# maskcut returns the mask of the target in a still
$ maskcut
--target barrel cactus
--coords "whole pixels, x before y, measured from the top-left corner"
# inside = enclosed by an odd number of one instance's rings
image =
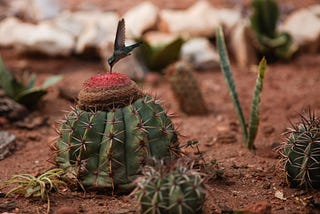
[[[138,179],[138,184],[136,193],[140,204],[140,212],[144,214],[154,213],[173,214],[187,214],[202,213],[202,207],[205,196],[205,190],[201,176],[197,172],[182,166],[177,166],[173,169],[168,171],[167,168],[161,167],[157,169],[153,167],[146,167],[146,169],[143,176]]]
[[[141,169],[148,161],[152,157],[160,159],[176,159],[179,155],[178,135],[171,120],[162,107],[155,99],[150,96],[143,93],[133,81],[123,74],[117,73],[107,73],[94,76],[87,80],[79,93],[78,103],[65,117],[58,131],[59,136],[54,146],[56,152],[55,161],[58,166],[66,171],[69,178],[76,179],[86,189],[92,189],[105,191],[122,192],[130,192],[135,186],[134,181],[139,174],[141,174]]]
[[[320,188],[320,120],[312,113],[310,111],[308,116],[301,115],[300,122],[292,125],[292,126],[287,133],[287,139],[284,145],[282,152],[285,159],[285,169],[287,176],[287,178],[290,183],[291,187]]]
[[[187,114],[192,115],[202,115],[208,113],[208,110],[204,100],[198,84],[191,70],[191,65],[185,62],[180,61],[174,64],[167,69],[166,74],[169,81],[174,94],[179,103],[180,109]]]

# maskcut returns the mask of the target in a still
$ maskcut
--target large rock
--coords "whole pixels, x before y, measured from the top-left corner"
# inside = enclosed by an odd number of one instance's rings
[[[231,31],[233,27],[235,27],[238,22],[241,21],[241,13],[239,9],[234,9],[222,8],[216,10],[217,17],[219,22],[223,27],[226,31],[230,32]]]
[[[244,68],[257,63],[257,54],[255,50],[254,45],[252,40],[254,37],[248,22],[244,21],[241,21],[233,28],[230,34],[230,46],[231,52],[233,55],[239,67]]]
[[[135,7],[132,8],[126,12],[123,16],[126,22],[126,35],[127,37],[132,39],[141,37],[143,33],[147,30],[152,28],[155,27],[157,21],[159,9],[153,4],[147,1],[146,1],[142,3],[141,3]]]
[[[74,46],[74,42],[73,38],[70,34],[52,26],[44,23],[37,25],[30,24],[22,22],[14,18],[7,18],[0,23],[0,46],[12,46],[18,50],[22,52],[38,52],[52,56],[63,55],[61,56],[66,56],[71,53]]]
[[[95,49],[97,50],[101,47],[105,45],[105,43],[113,43],[115,37],[117,25],[119,18],[117,14],[113,12],[89,11],[79,11],[74,13],[70,12],[65,12],[59,17],[58,17],[52,21],[52,25],[53,25],[69,33],[73,36],[76,41],[75,50],[76,53],[80,54],[85,52],[89,49]]]
[[[80,36],[81,32],[83,32],[87,24],[87,18],[84,18],[84,14],[83,16],[82,12],[77,12],[73,13],[69,11],[65,11],[62,13],[57,17],[49,21],[48,23],[54,26],[71,34],[74,38],[78,38]]]
[[[316,4],[316,5],[309,6],[308,9],[310,12],[319,17],[320,17],[320,4]]]
[[[18,19],[13,17],[10,17],[5,19],[0,22],[0,46],[5,47],[12,47],[19,36],[20,37],[21,37],[23,32],[32,30],[35,27],[31,24],[23,23]]]
[[[220,62],[219,57],[216,51],[213,46],[207,38],[193,38],[188,41],[184,44],[183,45],[181,49],[181,59],[188,62],[192,64],[195,69],[200,70],[204,70],[213,69],[217,67],[219,67]]]
[[[9,5],[9,14],[15,15],[26,19],[35,21],[39,21],[55,17],[56,16],[60,13],[62,9],[61,2],[60,0],[10,0],[12,1],[8,1]]]
[[[315,52],[320,51],[320,16],[318,15],[319,11],[316,6],[311,8],[301,9],[292,13],[287,17],[282,26],[281,30],[288,32],[292,36],[294,41],[299,47],[302,51]]]
[[[0,131],[0,161],[4,159],[8,156],[12,154],[16,148],[16,136],[8,132],[4,131]]]
[[[216,10],[206,1],[197,1],[195,4],[186,10],[162,10],[159,16],[160,20],[159,27],[160,31],[165,32],[176,33],[187,37],[192,36],[212,36],[215,32],[215,30],[219,23],[219,18],[217,17]]]

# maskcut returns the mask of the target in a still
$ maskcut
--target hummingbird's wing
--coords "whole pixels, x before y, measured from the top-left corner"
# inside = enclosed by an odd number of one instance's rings
[[[124,19],[121,19],[118,23],[117,29],[116,36],[114,44],[114,50],[118,50],[124,48],[125,46],[125,23]]]

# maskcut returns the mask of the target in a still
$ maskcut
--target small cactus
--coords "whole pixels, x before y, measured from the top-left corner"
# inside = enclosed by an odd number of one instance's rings
[[[172,122],[161,106],[151,96],[143,94],[136,84],[125,75],[118,73],[107,73],[94,76],[87,80],[79,93],[79,98],[78,105],[67,114],[62,122],[59,132],[59,137],[54,146],[56,151],[55,161],[59,167],[67,171],[71,178],[76,178],[85,189],[109,190],[126,193],[132,190],[135,186],[133,182],[141,172],[141,168],[147,163],[149,158],[153,157],[161,159],[174,159],[179,155],[179,151],[177,133]]]
[[[178,62],[168,68],[166,72],[166,76],[167,76],[174,94],[179,103],[180,109],[187,114],[192,115],[200,115],[207,114],[208,110],[196,80],[191,70],[191,66],[185,62]]]
[[[285,169],[290,186],[293,187],[320,188],[320,121],[314,114],[309,111],[308,116],[301,115],[300,123],[293,124],[291,128],[285,134],[287,135],[287,139],[282,149],[282,153],[284,157],[285,163]]]
[[[254,0],[250,3],[254,13],[250,16],[251,27],[254,32],[256,36],[254,43],[256,46],[259,53],[264,56],[270,61],[277,59],[281,59],[288,60],[293,57],[293,56],[297,50],[297,46],[293,42],[292,36],[285,32],[277,32],[277,27],[279,16],[279,8],[276,0]]]
[[[144,172],[144,176],[138,179],[137,195],[140,203],[140,212],[144,214],[154,213],[173,214],[181,214],[202,213],[202,207],[205,196],[205,190],[201,176],[198,173],[183,166],[176,166],[173,170],[169,171],[161,165],[160,168],[148,167]]]

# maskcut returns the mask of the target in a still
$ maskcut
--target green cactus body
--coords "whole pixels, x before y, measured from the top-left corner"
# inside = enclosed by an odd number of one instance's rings
[[[146,214],[152,213],[175,214],[190,214],[201,213],[205,195],[205,190],[201,176],[197,173],[184,167],[180,166],[168,173],[164,173],[164,171],[158,171],[153,168],[149,168],[148,172],[138,181],[138,189],[137,193],[140,203],[141,213]]]
[[[310,113],[308,118],[301,115],[301,122],[293,126],[288,133],[287,141],[284,145],[283,152],[285,159],[285,168],[287,175],[288,180],[292,187],[320,188],[320,120]]]
[[[277,24],[279,17],[279,10],[278,6],[277,1],[273,0],[253,0],[251,4],[253,11],[253,13],[250,18],[252,28],[256,35],[258,41],[256,45],[260,54],[264,56],[268,59],[272,59],[273,60],[277,58],[287,60],[291,58],[297,50],[297,46],[293,42],[292,38],[288,33],[284,32],[277,32]]]
[[[99,80],[92,86],[92,79],[85,83],[86,87],[79,93],[79,101],[77,107],[72,109],[62,122],[59,132],[60,136],[55,145],[57,152],[55,160],[59,167],[64,169],[81,183],[86,189],[109,190],[123,192],[131,191],[134,187],[134,181],[141,172],[141,167],[145,165],[150,157],[161,158],[175,159],[179,154],[177,135],[172,122],[163,109],[152,97],[143,94],[136,90],[136,86],[131,80],[127,81],[126,76],[122,87],[118,84],[123,80],[113,80],[117,77],[123,78],[123,75],[113,73],[103,75],[113,75],[113,77],[100,87],[95,87],[99,84]],[[106,97],[98,93],[104,93],[108,96]],[[97,101],[103,100],[102,104]]]
[[[200,115],[207,114],[208,110],[196,80],[191,70],[190,65],[184,62],[178,62],[172,66],[167,70],[166,75],[168,78],[172,89],[175,96],[179,103],[180,109],[187,114],[192,115]]]

